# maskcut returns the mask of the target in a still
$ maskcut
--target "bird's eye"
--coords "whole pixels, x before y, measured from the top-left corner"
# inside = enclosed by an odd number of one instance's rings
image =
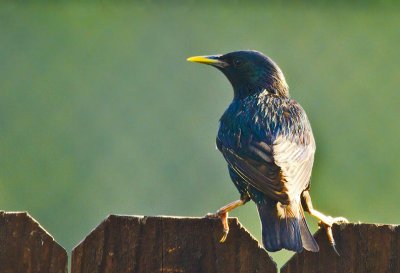
[[[234,59],[233,62],[234,66],[237,67],[241,66],[242,65],[242,61],[239,59]]]

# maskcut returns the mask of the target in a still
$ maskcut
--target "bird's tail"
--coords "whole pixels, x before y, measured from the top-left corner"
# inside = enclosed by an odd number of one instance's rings
[[[262,226],[262,234],[263,244],[266,250],[271,251],[277,251],[282,249],[282,248],[297,252],[301,252],[303,248],[310,251],[317,252],[319,248],[315,240],[309,231],[300,202],[296,203],[292,203],[289,205],[282,205],[276,202],[267,202],[264,204],[259,204],[258,209]]]

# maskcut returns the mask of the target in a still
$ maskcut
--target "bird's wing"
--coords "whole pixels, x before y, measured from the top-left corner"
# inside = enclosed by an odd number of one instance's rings
[[[312,135],[311,128],[299,134],[289,137],[284,134],[278,135],[274,142],[270,145],[263,141],[257,141],[251,140],[247,142],[241,141],[241,145],[240,149],[230,149],[221,145],[220,149],[231,168],[245,181],[271,198],[280,202],[286,204],[295,198],[299,198],[301,192],[307,188],[310,180],[315,150],[315,143]]]
[[[300,195],[309,185],[313,165],[315,149],[315,144],[311,130],[306,134],[301,136],[301,142],[299,138],[290,139],[284,136],[280,136],[273,142],[273,151],[275,164],[281,168],[282,178],[286,189],[290,199],[298,198]]]
[[[221,146],[221,151],[229,165],[241,178],[249,184],[265,194],[272,199],[285,204],[289,202],[289,200],[285,186],[282,182],[282,176],[280,167],[275,164],[273,158],[272,147],[264,142],[255,142],[253,141],[245,146],[242,146],[238,152],[230,148]]]

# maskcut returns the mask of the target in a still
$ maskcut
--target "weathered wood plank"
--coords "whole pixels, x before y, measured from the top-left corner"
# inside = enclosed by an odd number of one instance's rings
[[[231,229],[227,241],[223,243],[219,243],[222,233],[222,226],[219,220],[199,218],[151,217],[117,216],[111,215],[93,231],[72,252],[71,273],[123,273],[133,272],[137,273],[166,272],[187,272],[194,273],[207,272],[230,273],[239,272],[243,273],[258,272],[277,272],[276,265],[270,258],[265,250],[259,246],[257,241],[243,228],[236,218],[229,219]]]
[[[320,248],[320,252],[314,253],[305,251],[295,255],[282,267],[281,273],[318,273],[322,272],[327,273],[400,273],[400,226],[390,225],[366,224],[342,224],[333,226],[333,232],[340,255],[335,254],[328,242],[325,231],[322,229],[317,232],[315,236]]]
[[[25,212],[0,212],[0,273],[67,273],[67,253],[38,223]]]

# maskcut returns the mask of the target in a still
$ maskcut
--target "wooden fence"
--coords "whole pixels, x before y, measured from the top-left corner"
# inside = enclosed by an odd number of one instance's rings
[[[278,268],[268,254],[235,218],[229,219],[231,229],[227,240],[224,244],[219,243],[222,230],[220,221],[211,219],[197,218],[121,216],[111,215],[97,227],[71,252],[71,273],[151,273],[155,272],[170,273],[209,273],[240,273],[277,273]],[[400,273],[400,225],[357,224],[334,225],[333,230],[340,256],[337,256],[327,242],[326,233],[322,230],[317,231],[315,237],[320,247],[319,253],[304,252],[294,255],[279,271],[283,273],[340,273]],[[68,256],[65,250],[32,218],[26,213],[16,212],[0,212],[0,273],[67,273]]]

